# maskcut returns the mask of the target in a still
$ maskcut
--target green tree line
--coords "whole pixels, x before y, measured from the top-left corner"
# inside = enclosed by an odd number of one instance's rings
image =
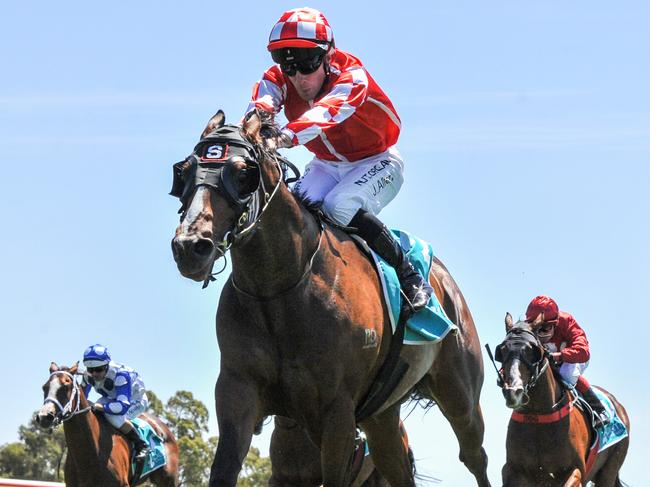
[[[180,478],[182,486],[199,487],[207,485],[211,465],[218,441],[218,436],[208,436],[208,425],[209,415],[207,407],[188,391],[178,391],[164,404],[152,391],[146,391],[150,402],[149,411],[165,420],[175,435],[180,448]],[[19,426],[19,441],[0,446],[0,477],[7,477],[30,480],[63,481],[63,466],[65,451],[65,440],[62,426],[52,430],[42,430],[32,417],[28,424]],[[266,486],[271,472],[270,458],[261,456],[258,449],[251,448],[245,460],[238,484],[243,487],[259,487]]]

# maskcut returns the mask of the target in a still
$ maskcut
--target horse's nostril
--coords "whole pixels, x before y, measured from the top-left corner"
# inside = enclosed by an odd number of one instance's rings
[[[214,245],[211,240],[205,239],[201,239],[193,246],[193,252],[198,255],[202,257],[206,257],[210,255],[213,251]]]

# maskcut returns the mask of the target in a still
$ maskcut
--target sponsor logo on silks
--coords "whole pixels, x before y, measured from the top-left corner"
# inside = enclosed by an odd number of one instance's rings
[[[376,175],[382,171],[388,166],[390,166],[390,160],[382,160],[373,165],[366,173],[364,173],[362,177],[355,181],[356,185],[360,186],[367,183],[369,181]]]
[[[205,152],[201,157],[201,161],[214,161],[225,160],[227,157],[228,149],[229,145],[219,144],[208,146]]]

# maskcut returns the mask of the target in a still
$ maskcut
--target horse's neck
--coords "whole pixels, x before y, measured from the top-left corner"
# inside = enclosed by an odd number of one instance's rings
[[[298,282],[309,264],[310,259],[316,250],[320,234],[319,225],[315,218],[299,204],[287,188],[282,186],[271,202],[267,210],[258,222],[253,234],[240,245],[234,246],[232,250],[233,276],[238,287],[256,295],[268,296],[289,288]]]
[[[530,401],[525,409],[530,413],[550,413],[560,400],[562,396],[562,388],[558,381],[555,379],[552,368],[549,363],[542,375],[539,379],[535,386],[530,389],[529,393]]]
[[[100,425],[98,419],[92,411],[75,415],[64,423],[64,432],[68,449],[69,455],[74,459],[74,463],[78,466],[79,475],[84,475],[84,472],[92,472],[97,470],[94,466],[98,466],[99,462],[99,443]],[[79,394],[80,405],[79,409],[82,410],[89,406],[88,402],[81,388]]]

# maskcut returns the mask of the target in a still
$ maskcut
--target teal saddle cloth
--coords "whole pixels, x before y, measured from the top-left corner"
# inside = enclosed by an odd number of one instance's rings
[[[404,339],[404,344],[419,345],[440,341],[451,331],[457,328],[446,315],[437,297],[433,294],[426,307],[411,317],[406,324]],[[406,232],[398,230],[392,230],[393,235],[400,244],[406,256],[420,274],[427,280],[434,256],[432,245]],[[396,271],[375,252],[371,251],[378,270],[390,316],[392,326],[394,331],[398,322],[401,307],[402,297]]]
[[[598,428],[599,442],[599,446],[598,451],[600,452],[624,439],[628,434],[627,428],[618,415],[613,404],[607,396],[600,390],[594,387],[593,389],[596,394],[605,407],[605,408],[610,419],[610,422],[603,426]]]
[[[144,463],[140,478],[147,476],[150,473],[166,465],[167,461],[167,457],[163,439],[158,436],[150,424],[146,421],[140,418],[136,418],[131,420],[136,430],[140,436],[149,446],[150,450]]]

